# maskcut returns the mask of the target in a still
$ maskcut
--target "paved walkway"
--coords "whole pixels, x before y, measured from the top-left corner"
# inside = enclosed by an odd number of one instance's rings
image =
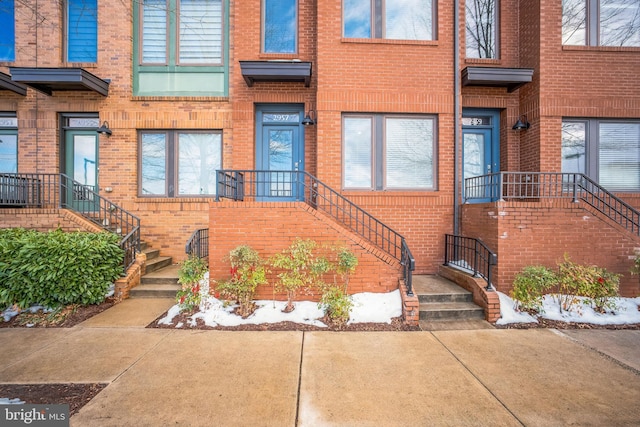
[[[109,385],[71,419],[71,426],[522,426],[640,426],[640,331],[575,330],[563,332],[548,330],[490,330],[422,332],[241,332],[147,329],[143,327],[172,304],[169,300],[128,300],[71,329],[0,329],[0,383],[101,382]]]

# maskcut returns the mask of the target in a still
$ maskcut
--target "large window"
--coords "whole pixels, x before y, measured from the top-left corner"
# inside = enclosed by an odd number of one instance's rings
[[[18,138],[17,121],[15,114],[9,113],[0,113],[0,173],[17,173],[18,144],[17,143]]]
[[[268,53],[297,53],[297,31],[298,21],[297,10],[298,12],[297,0],[263,0],[262,19],[262,39],[263,43],[262,48],[263,52]]]
[[[376,190],[395,189],[413,189],[426,190],[435,189],[436,166],[435,161],[435,129],[436,121],[435,117],[419,116],[377,115],[345,115],[343,119],[343,186],[347,189],[372,189]]]
[[[575,120],[563,120],[562,129],[562,171],[566,173],[584,173],[606,188],[613,191],[640,191],[640,121],[631,122],[593,119]]]
[[[134,64],[134,95],[185,96],[218,96],[226,94],[225,68],[225,26],[226,20],[224,9],[225,0],[142,0],[136,3],[135,14],[134,51],[137,58]]]
[[[66,61],[71,62],[97,62],[97,0],[67,0],[66,7],[66,25],[65,29],[66,41]]]
[[[222,164],[222,134],[218,131],[213,132],[193,131],[140,131],[140,195],[145,196],[166,197],[208,195],[216,195],[216,170],[220,169]]]
[[[564,45],[611,46],[623,47],[627,46],[640,46],[640,0],[563,0],[562,36]]]
[[[15,61],[15,17],[14,0],[0,0],[0,61]]]
[[[466,54],[466,58],[498,58],[498,0],[468,0],[465,2]]]
[[[435,27],[434,23],[435,11],[435,2],[431,0],[410,0],[382,2],[378,0],[343,0],[343,33],[345,38],[377,38],[407,40],[435,40]]]

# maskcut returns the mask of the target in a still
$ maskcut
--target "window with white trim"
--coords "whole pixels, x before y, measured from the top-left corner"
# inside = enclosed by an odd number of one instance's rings
[[[166,197],[189,196],[212,196],[216,194],[216,170],[220,169],[222,164],[222,131],[162,131],[139,131],[140,185],[140,196]]]
[[[0,173],[17,173],[18,167],[18,136],[17,119],[15,113],[0,113]]]
[[[597,46],[610,46],[623,47],[640,46],[640,0],[563,0],[562,33],[562,45]]]
[[[395,190],[436,190],[436,163],[435,159],[436,147],[436,118],[432,116],[411,116],[376,114],[344,114],[343,119],[343,185],[344,189]]]
[[[610,191],[640,191],[640,121],[622,121],[598,119],[564,119],[562,125],[562,173],[582,173],[588,176]]]
[[[435,40],[435,15],[436,2],[432,0],[411,0],[382,2],[378,0],[343,0],[343,34],[345,38],[375,38],[405,40]]]

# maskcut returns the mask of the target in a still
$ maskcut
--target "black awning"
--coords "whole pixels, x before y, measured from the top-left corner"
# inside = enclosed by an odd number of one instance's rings
[[[240,64],[243,77],[249,87],[253,86],[254,82],[303,82],[306,88],[310,86],[312,62],[290,61],[283,61],[275,60],[273,61],[240,61]]]
[[[109,82],[104,80],[81,68],[18,68],[10,67],[12,81],[24,84],[48,95],[52,95],[53,91],[92,91],[104,96],[108,96]]]
[[[16,93],[25,97],[27,93],[27,87],[23,84],[12,81],[11,76],[0,72],[0,90],[8,90]]]
[[[462,70],[462,86],[483,86],[506,87],[508,92],[512,92],[527,83],[531,82],[534,70],[529,68],[509,68],[487,67],[467,67]]]

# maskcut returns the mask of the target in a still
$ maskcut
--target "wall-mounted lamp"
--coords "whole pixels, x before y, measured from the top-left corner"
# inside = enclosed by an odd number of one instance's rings
[[[513,126],[512,129],[517,131],[529,129],[531,125],[528,121],[526,115],[521,115]]]
[[[109,128],[109,125],[107,121],[104,121],[103,123],[96,131],[98,134],[105,135],[108,137],[112,134],[112,132]]]
[[[304,118],[303,117],[302,124],[304,126],[308,126],[315,125],[317,122],[315,118],[315,111],[313,110],[309,110]]]

